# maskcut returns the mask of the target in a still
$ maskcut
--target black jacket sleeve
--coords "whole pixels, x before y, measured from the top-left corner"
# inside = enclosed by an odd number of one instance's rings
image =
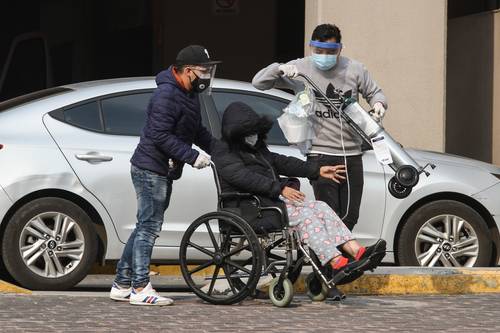
[[[278,198],[281,192],[281,186],[280,181],[254,172],[246,166],[240,156],[236,153],[224,148],[225,144],[218,141],[212,153],[212,159],[216,165],[219,176],[234,187],[239,189],[240,192],[246,192],[261,195],[275,199]]]
[[[170,156],[179,161],[190,164],[194,163],[199,154],[200,153],[183,141],[179,139],[175,133],[175,129],[180,116],[180,112],[174,99],[164,94],[158,96],[153,102],[151,111],[149,115],[149,135],[154,144],[158,147],[168,156]]]
[[[266,149],[265,154],[267,154],[269,157],[273,166],[279,175],[283,175],[289,177],[304,177],[313,180],[317,179],[319,176],[319,166],[316,162],[308,161],[304,161],[294,157],[288,156],[283,155],[271,152]]]

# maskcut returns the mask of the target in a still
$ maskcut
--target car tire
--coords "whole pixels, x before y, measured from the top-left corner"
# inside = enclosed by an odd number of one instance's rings
[[[64,199],[49,197],[34,200],[24,205],[12,216],[7,225],[2,240],[2,254],[5,265],[8,271],[17,282],[24,287],[35,290],[64,290],[72,287],[82,280],[88,273],[96,258],[98,245],[96,232],[89,216],[82,208],[70,201]]]
[[[439,200],[423,205],[411,214],[402,227],[397,244],[397,256],[399,264],[403,266],[440,266],[473,267],[489,266],[492,248],[492,243],[486,223],[479,213],[469,206],[461,202],[450,200]]]

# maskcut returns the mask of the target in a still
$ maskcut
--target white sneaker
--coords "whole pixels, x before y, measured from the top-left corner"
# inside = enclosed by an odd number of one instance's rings
[[[164,306],[171,305],[175,302],[172,299],[160,296],[152,287],[150,281],[147,286],[142,289],[141,291],[137,291],[133,288],[130,297],[130,304],[137,305],[151,305]]]
[[[126,288],[121,287],[117,284],[114,281],[110,292],[110,297],[112,300],[121,301],[129,301],[130,296],[132,291],[132,287]]]

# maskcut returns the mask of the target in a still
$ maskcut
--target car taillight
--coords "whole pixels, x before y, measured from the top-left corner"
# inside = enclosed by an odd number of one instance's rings
[[[3,144],[0,144],[0,150],[4,147]]]

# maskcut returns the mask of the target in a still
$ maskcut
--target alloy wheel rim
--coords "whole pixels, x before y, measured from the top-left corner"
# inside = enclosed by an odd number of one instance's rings
[[[19,249],[21,257],[26,266],[34,273],[45,278],[59,278],[68,274],[74,270],[81,262],[85,248],[85,241],[83,233],[78,224],[70,217],[64,213],[56,212],[46,212],[37,215],[28,221],[21,232],[19,240]]]
[[[479,255],[479,240],[476,232],[472,226],[464,219],[458,216],[450,214],[435,216],[424,223],[417,233],[415,240],[415,253],[418,261],[421,266],[433,267],[437,266],[452,267],[473,267],[477,260]]]

